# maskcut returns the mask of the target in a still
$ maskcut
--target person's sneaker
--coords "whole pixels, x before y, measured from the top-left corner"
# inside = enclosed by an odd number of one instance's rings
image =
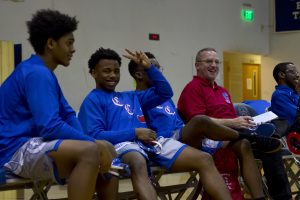
[[[120,159],[119,158],[115,158],[112,160],[111,169],[110,168],[109,173],[115,176],[129,177],[131,174],[131,172],[129,166],[126,164],[122,163]]]
[[[271,137],[267,137],[259,135],[252,135],[252,138],[250,142],[253,150],[254,149],[266,153],[271,153],[279,151],[282,147],[282,144],[280,140],[276,138]]]
[[[275,132],[276,128],[274,124],[269,123],[266,123],[258,125],[255,131],[256,134],[262,136],[269,137],[273,136],[273,135]]]

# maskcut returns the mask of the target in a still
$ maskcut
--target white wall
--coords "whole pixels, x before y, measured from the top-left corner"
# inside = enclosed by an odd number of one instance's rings
[[[275,32],[275,9],[274,0],[269,0],[270,14],[269,25],[265,26],[265,28],[270,30],[270,50],[269,54],[262,56],[261,70],[261,74],[263,78],[262,81],[262,86],[261,90],[263,99],[270,100],[273,92],[275,88],[276,83],[272,75],[275,65],[281,62],[291,61],[295,63],[299,70],[300,62],[299,50],[300,42],[300,31],[279,32]]]
[[[242,5],[241,0],[228,0],[224,1],[218,0],[84,0],[25,0],[21,3],[17,3],[0,0],[0,40],[9,40],[23,44],[23,58],[27,57],[32,53],[32,49],[27,41],[28,36],[25,23],[38,8],[54,8],[72,15],[76,15],[80,22],[78,29],[75,33],[77,50],[69,68],[61,68],[55,71],[66,97],[72,106],[77,110],[85,95],[94,87],[94,83],[87,70],[87,61],[92,53],[101,46],[114,49],[120,54],[124,53],[124,48],[136,50],[145,50],[153,52],[164,67],[164,73],[172,85],[175,93],[174,98],[176,102],[185,84],[190,81],[194,72],[193,60],[197,51],[204,47],[210,46],[217,48],[221,57],[223,51],[260,54],[265,55],[269,53],[269,29],[264,27],[269,26],[269,0],[254,1],[244,0],[245,3],[251,3],[255,13],[254,22],[250,23],[241,22],[240,13]],[[123,59],[121,82],[118,87],[119,91],[132,89],[133,85],[127,71],[127,60]],[[161,41],[148,41],[148,32],[160,33]],[[222,78],[217,81],[222,84]]]
[[[262,56],[261,63],[261,83],[262,81],[261,88],[261,98],[270,101],[271,99],[272,93],[274,92],[276,83],[273,77],[273,70],[276,64],[277,64],[282,61],[278,60],[277,60],[268,56]]]
[[[275,32],[275,9],[274,0],[270,0],[270,7],[273,9],[270,9],[270,26],[272,31],[270,33],[271,50],[269,56],[277,60],[294,62],[295,64],[299,66],[300,64],[299,48],[300,44],[300,31],[279,32]]]

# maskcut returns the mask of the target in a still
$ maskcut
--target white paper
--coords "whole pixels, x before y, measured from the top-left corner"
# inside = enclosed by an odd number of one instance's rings
[[[253,118],[253,119],[256,124],[260,124],[268,122],[274,119],[278,118],[278,116],[274,113],[272,111],[268,111],[268,112],[258,115],[254,117]]]

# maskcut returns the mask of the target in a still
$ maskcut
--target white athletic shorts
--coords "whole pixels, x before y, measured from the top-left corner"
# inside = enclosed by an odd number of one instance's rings
[[[125,154],[129,152],[136,151],[140,153],[145,157],[148,162],[152,162],[167,169],[167,170],[171,170],[170,169],[177,158],[183,150],[183,149],[187,147],[187,145],[180,142],[173,138],[169,138],[159,137],[157,141],[161,144],[162,148],[160,153],[158,154],[150,153],[141,148],[140,145],[135,142],[123,142],[115,145],[115,148],[119,157],[121,157]]]
[[[28,141],[17,151],[16,151],[11,160],[4,165],[8,169],[17,175],[25,178],[29,178],[35,180],[51,180],[55,182],[60,184],[64,184],[64,181],[59,178],[57,169],[55,164],[50,156],[47,154],[52,151],[56,151],[62,140],[44,141],[39,137],[35,137],[37,138],[32,138]]]

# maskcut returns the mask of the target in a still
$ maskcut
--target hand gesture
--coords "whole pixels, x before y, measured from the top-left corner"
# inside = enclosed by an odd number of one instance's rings
[[[248,116],[242,116],[232,119],[232,128],[239,129],[250,129],[255,127],[256,125],[253,121],[252,117]]]
[[[125,57],[131,60],[132,60],[139,65],[143,67],[145,68],[143,69],[149,69],[151,65],[149,58],[146,55],[146,54],[140,51],[136,51],[135,53],[127,49],[124,50],[129,54],[125,55],[122,55]]]
[[[156,140],[156,132],[150,129],[146,128],[136,128],[135,130],[137,139],[138,139],[144,142],[145,143],[149,144],[150,143],[154,140]]]

